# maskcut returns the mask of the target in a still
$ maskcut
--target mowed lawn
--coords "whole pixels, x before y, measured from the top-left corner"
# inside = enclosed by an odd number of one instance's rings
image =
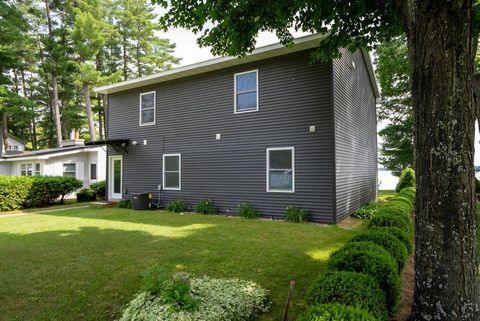
[[[181,270],[198,276],[207,275],[213,277],[236,277],[255,281],[271,291],[272,308],[270,313],[262,316],[260,320],[281,320],[290,279],[295,279],[297,283],[293,297],[290,320],[303,309],[306,288],[318,273],[324,271],[329,254],[362,230],[363,226],[348,229],[339,227],[314,224],[296,224],[277,221],[253,220],[193,214],[173,214],[160,211],[136,211],[125,209],[92,207],[13,217],[0,217],[0,320],[115,320],[120,316],[122,309],[134,296],[141,286],[141,273],[148,267],[157,263],[171,270]]]

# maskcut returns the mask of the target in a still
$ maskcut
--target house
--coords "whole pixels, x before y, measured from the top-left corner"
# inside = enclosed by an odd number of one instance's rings
[[[23,152],[25,149],[25,144],[22,140],[15,136],[11,134],[8,134],[8,146],[6,150],[5,147],[2,143],[2,154],[9,153],[16,153]]]
[[[96,92],[108,95],[108,138],[102,142],[108,144],[108,199],[115,200],[131,197],[131,193],[154,192],[161,188],[161,198],[163,205],[174,199],[182,199],[193,208],[201,199],[212,199],[222,213],[236,214],[240,203],[251,203],[262,217],[281,218],[287,205],[293,205],[310,212],[310,220],[318,222],[336,222],[345,218],[362,205],[376,198],[377,168],[376,100],[379,94],[369,54],[362,50],[352,53],[342,49],[342,58],[326,63],[311,63],[311,53],[318,44],[320,35],[313,35],[297,39],[292,47],[287,47],[277,44],[259,48],[243,58],[222,57],[144,77],[97,88]]]
[[[73,137],[69,140],[63,141],[62,146],[63,147],[32,151],[25,151],[24,143],[18,139],[11,139],[9,135],[8,146],[17,146],[18,149],[3,151],[0,158],[0,175],[19,176],[45,175],[54,176],[74,176],[83,182],[84,187],[88,187],[92,183],[106,179],[106,146],[85,146],[84,141]]]

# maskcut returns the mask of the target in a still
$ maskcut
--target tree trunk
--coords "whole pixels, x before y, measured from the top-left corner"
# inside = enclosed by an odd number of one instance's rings
[[[127,80],[128,78],[128,61],[127,44],[127,40],[125,36],[124,35],[122,44],[123,52],[123,76],[124,80]]]
[[[35,150],[37,149],[36,134],[35,112],[34,110],[30,105],[29,108],[32,113],[32,119],[30,120],[30,124],[29,128],[30,132],[30,137],[32,144],[32,149]],[[30,89],[30,93],[27,92],[27,85],[25,77],[25,72],[22,68],[21,73],[22,85],[23,89],[23,93],[24,97],[29,99],[31,103],[33,101],[31,87]]]
[[[412,69],[412,92],[415,120],[415,143],[417,183],[415,253],[416,279],[412,321],[440,320],[451,321],[479,321],[479,291],[473,158],[475,110],[473,99],[473,68],[471,52],[472,21],[471,4],[468,0],[460,1],[416,0],[411,2],[408,30],[409,53]]]
[[[96,141],[96,131],[94,125],[93,116],[90,97],[89,88],[88,82],[84,81],[83,84],[83,91],[85,102],[85,107],[87,114],[88,123],[89,127],[90,141]]]
[[[2,130],[2,138],[3,148],[5,152],[8,150],[8,117],[5,111],[4,111],[2,115],[2,120],[1,124]]]

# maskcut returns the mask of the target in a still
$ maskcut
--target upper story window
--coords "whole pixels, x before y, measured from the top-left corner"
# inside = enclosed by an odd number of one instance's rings
[[[74,163],[64,163],[63,166],[63,176],[69,176],[76,177],[76,164]]]
[[[254,71],[249,71],[235,74],[234,78],[235,94],[235,113],[239,113],[248,112],[258,111],[258,70],[252,70]]]
[[[287,147],[283,148],[267,148],[267,192],[288,192],[293,193],[295,190],[295,180],[294,147]]]
[[[181,154],[163,154],[163,183],[164,189],[169,190],[181,190]]]
[[[156,98],[155,91],[144,93],[140,93],[140,126],[151,125],[155,125],[156,109]]]

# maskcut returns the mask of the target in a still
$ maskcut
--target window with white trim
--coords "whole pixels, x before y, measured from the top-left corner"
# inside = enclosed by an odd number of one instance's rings
[[[295,156],[294,147],[285,147],[281,148],[267,148],[267,192],[288,192],[293,193],[295,190]]]
[[[21,176],[28,176],[37,175],[41,175],[40,163],[22,163],[20,164],[21,172]]]
[[[235,103],[234,101],[235,108],[235,113],[240,113],[247,112],[258,111],[258,70],[250,71],[234,74],[234,87]]]
[[[150,125],[154,125],[155,124],[156,106],[156,96],[155,91],[151,91],[153,92],[141,93],[140,96],[140,126]]]
[[[76,177],[76,164],[74,163],[64,163],[63,166],[63,176],[69,176]]]
[[[163,154],[163,185],[164,189],[169,190],[181,190],[181,154]]]

